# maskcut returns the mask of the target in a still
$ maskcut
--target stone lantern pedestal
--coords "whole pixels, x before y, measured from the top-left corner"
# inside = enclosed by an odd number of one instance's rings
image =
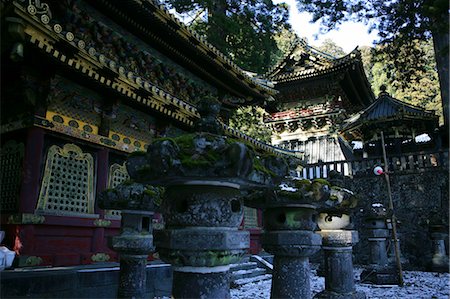
[[[449,259],[446,254],[445,245],[445,238],[449,237],[446,231],[446,227],[442,225],[437,225],[430,227],[430,236],[432,241],[433,247],[433,254],[431,264],[431,270],[437,272],[449,272]]]
[[[240,197],[239,185],[218,180],[210,181],[186,180],[178,184],[170,185],[166,188],[166,199],[163,206],[163,213],[166,224],[166,229],[155,233],[155,241],[160,257],[164,261],[172,264],[174,268],[172,293],[175,298],[230,298],[229,288],[230,282],[229,265],[238,262],[246,252],[250,240],[248,231],[237,230],[243,218],[243,203]]]
[[[321,241],[320,235],[313,233],[316,226],[314,220],[315,206],[308,204],[279,203],[266,207],[264,213],[264,224],[265,232],[262,237],[262,246],[268,252],[274,254],[274,261],[272,279],[271,298],[311,298],[310,281],[310,272],[309,257],[320,249]]]
[[[368,216],[365,221],[365,224],[368,237],[370,253],[370,265],[362,272],[360,277],[362,282],[377,284],[390,284],[395,285],[399,284],[399,276],[395,266],[389,263],[387,251],[387,240],[390,239],[390,234],[387,228],[385,218],[383,217],[374,217]]]
[[[145,298],[146,286],[146,267],[148,255],[154,250],[153,241],[153,237],[152,220],[155,208],[154,202],[159,196],[159,189],[135,183],[119,185],[116,189],[106,191],[99,196],[99,204],[101,208],[110,209],[121,210],[121,230],[119,236],[113,236],[109,241],[109,246],[119,254],[120,268],[118,294],[118,298]]]
[[[154,250],[152,230],[152,222],[153,212],[145,211],[121,210],[122,221],[121,234],[111,238],[110,247],[115,251],[119,253],[120,265],[120,273],[118,293],[118,298],[145,298],[146,284],[146,267],[148,255]]]
[[[355,291],[352,256],[352,246],[358,242],[358,231],[346,230],[336,229],[338,230],[322,230],[318,232],[322,237],[325,265],[325,290],[316,295],[314,298],[366,298],[365,293]]]

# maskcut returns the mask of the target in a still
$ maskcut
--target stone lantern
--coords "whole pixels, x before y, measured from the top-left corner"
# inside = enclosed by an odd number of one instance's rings
[[[370,253],[370,264],[361,274],[361,281],[363,282],[377,284],[392,284],[394,285],[399,284],[399,275],[394,265],[389,263],[387,251],[387,241],[391,238],[386,223],[386,210],[381,203],[376,203],[372,205],[365,218],[364,223],[368,238]]]
[[[274,254],[274,261],[272,277],[271,298],[311,298],[310,281],[310,272],[309,257],[320,250],[321,240],[320,235],[313,233],[316,228],[315,217],[316,215],[315,208],[307,194],[296,188],[284,186],[282,184],[283,188],[268,193],[255,199],[247,199],[246,204],[255,207],[264,209],[264,232],[262,236],[262,246],[268,252]]]
[[[136,182],[165,187],[165,195],[161,207],[166,225],[165,229],[155,233],[155,243],[161,259],[172,264],[174,270],[172,292],[174,298],[229,298],[230,275],[228,270],[230,264],[239,262],[248,249],[250,240],[248,231],[237,230],[243,218],[243,196],[247,190],[263,189],[273,184],[273,178],[287,174],[287,166],[282,160],[275,157],[257,157],[254,151],[244,144],[222,135],[222,128],[216,119],[221,105],[211,97],[201,100],[197,108],[202,117],[196,125],[197,133],[187,134],[172,138],[163,138],[155,140],[142,155],[131,156],[127,162],[127,169],[130,176]]]
[[[445,225],[439,224],[432,224],[429,228],[430,236],[433,246],[433,254],[431,264],[431,270],[435,272],[449,272],[449,259],[446,253],[445,243],[445,239],[448,238],[448,229]]]
[[[117,236],[113,236],[109,241],[109,246],[114,250],[119,253],[120,265],[120,274],[118,292],[118,298],[145,298],[146,286],[146,266],[148,255],[154,250],[153,239],[152,218],[156,208],[155,202],[159,200],[162,190],[159,188],[130,182],[124,183],[111,190],[107,190],[100,194],[99,199],[99,206],[104,209],[121,210],[121,233]]]
[[[320,201],[321,205],[319,209],[318,226],[321,230],[317,232],[322,236],[322,247],[324,254],[325,290],[315,295],[315,298],[366,298],[364,293],[355,291],[353,268],[352,253],[352,248],[359,240],[357,231],[352,229],[353,226],[350,213],[357,203],[357,199],[351,191],[341,187],[331,184],[324,180],[316,180],[312,182],[317,186],[313,189],[325,190],[329,190],[329,195],[322,196]],[[333,183],[337,181],[329,180]]]

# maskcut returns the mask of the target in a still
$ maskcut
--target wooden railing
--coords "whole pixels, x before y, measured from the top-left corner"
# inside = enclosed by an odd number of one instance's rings
[[[334,170],[351,177],[355,176],[373,175],[373,168],[376,166],[382,166],[384,169],[384,163],[382,157],[374,157],[372,158],[367,158],[351,160],[328,162],[323,162],[311,164],[307,164],[300,173],[302,177],[310,179],[319,178],[327,178],[330,171]],[[448,168],[449,162],[449,156],[448,151],[440,151],[438,152],[423,152],[399,155],[391,155],[387,157],[389,171],[393,173],[406,172],[417,172],[435,169],[435,170]]]

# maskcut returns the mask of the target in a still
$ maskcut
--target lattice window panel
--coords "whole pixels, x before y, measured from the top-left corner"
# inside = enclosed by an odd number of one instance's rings
[[[41,187],[37,209],[46,213],[66,215],[94,214],[94,160],[91,154],[87,153],[83,153],[79,147],[73,144],[67,144],[62,148],[54,145],[49,148],[46,162],[44,176]]]
[[[123,165],[122,165],[115,163],[110,166],[108,184],[108,188],[114,188],[123,182],[130,179],[130,177],[128,173],[124,161]],[[121,214],[119,210],[106,210],[105,212],[106,216],[114,218],[120,218]]]
[[[22,168],[24,153],[24,143],[17,143],[13,139],[4,144],[0,152],[0,211],[16,211],[18,207],[18,202],[20,191]]]
[[[257,228],[258,226],[257,209],[246,207],[244,207],[244,227],[247,228]]]

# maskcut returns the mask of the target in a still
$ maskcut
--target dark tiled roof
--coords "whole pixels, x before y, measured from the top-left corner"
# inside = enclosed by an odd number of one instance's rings
[[[427,117],[434,118],[435,116],[433,112],[430,112],[416,106],[410,105],[393,98],[386,93],[381,93],[377,100],[371,105],[365,109],[362,116],[361,115],[361,119],[366,121],[383,119],[404,117],[406,116]]]
[[[382,92],[374,103],[353,117],[348,120],[342,131],[346,131],[364,125],[368,125],[379,122],[387,122],[393,120],[419,120],[437,122],[438,118],[432,111],[428,111],[419,107],[411,105],[393,98],[387,92]]]
[[[337,58],[323,52],[309,45],[304,40],[300,39],[293,44],[291,49],[286,56],[266,73],[265,76],[266,77],[279,82],[284,82],[314,77],[329,73],[347,67],[356,61],[360,61],[360,52],[356,49],[343,57]]]

